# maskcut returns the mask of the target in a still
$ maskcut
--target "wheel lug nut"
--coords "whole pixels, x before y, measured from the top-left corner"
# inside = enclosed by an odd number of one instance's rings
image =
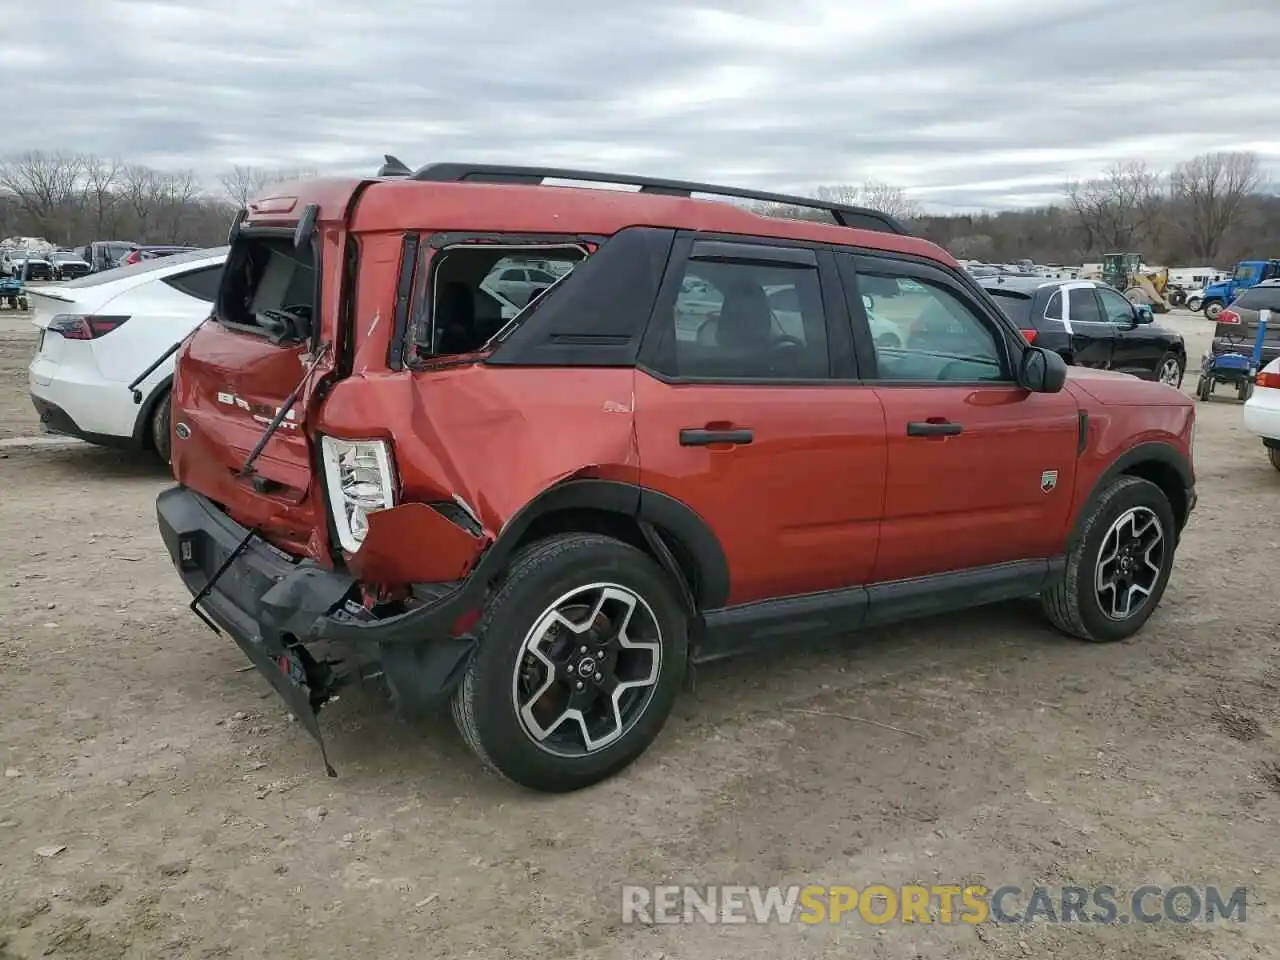
[[[594,676],[594,680],[598,682],[602,679],[602,675],[600,673],[596,673]]]
[[[576,688],[580,690],[584,688],[584,684],[580,679],[576,684]]]
[[[586,645],[582,645],[580,648],[580,652],[582,653],[586,653],[588,651],[588,647]]]

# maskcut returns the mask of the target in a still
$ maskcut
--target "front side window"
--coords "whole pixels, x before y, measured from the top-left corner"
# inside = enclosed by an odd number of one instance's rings
[[[1113,324],[1128,326],[1132,324],[1134,314],[1131,303],[1124,297],[1115,291],[1106,289],[1098,289],[1097,294],[1101,299],[1105,320]]]
[[[1103,320],[1093,288],[1076,288],[1068,291],[1068,318],[1073,325],[1083,323],[1099,323]]]
[[[926,279],[860,272],[858,281],[863,296],[876,354],[878,380],[925,382],[967,382],[1004,381],[1009,379],[997,331],[945,286]]]
[[[815,267],[693,259],[687,263],[673,310],[674,374],[679,377],[701,379],[821,379],[830,376],[826,326],[818,274]]]

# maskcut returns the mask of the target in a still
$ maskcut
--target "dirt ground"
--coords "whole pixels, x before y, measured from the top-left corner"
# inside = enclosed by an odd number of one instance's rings
[[[562,798],[531,795],[483,776],[444,717],[417,729],[396,721],[381,700],[355,692],[323,715],[338,779],[325,778],[316,749],[234,647],[197,622],[154,532],[153,499],[167,478],[153,463],[90,447],[0,448],[0,665],[0,958],[505,957],[702,960],[804,956],[855,958],[1243,958],[1280,956],[1280,676],[1275,585],[1280,563],[1280,476],[1240,425],[1240,404],[1224,399],[1201,406],[1196,449],[1200,497],[1162,607],[1134,642],[1089,646],[1056,636],[1029,607],[1013,604],[861,634],[844,642],[704,669],[655,746],[627,772],[596,788]],[[1138,885],[1248,887],[1247,922],[1151,926],[867,924],[855,919],[838,926],[623,925],[621,884],[912,883]],[[0,320],[0,436],[34,434],[23,370],[34,341],[22,324]],[[1198,357],[1207,327],[1202,319],[1173,317]]]

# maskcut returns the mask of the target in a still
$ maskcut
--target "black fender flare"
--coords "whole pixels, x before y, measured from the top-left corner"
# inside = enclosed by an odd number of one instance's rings
[[[133,428],[132,443],[137,449],[142,449],[147,444],[147,432],[152,416],[159,401],[170,392],[174,375],[170,373],[155,386],[142,403]]]
[[[1156,441],[1148,441],[1137,445],[1127,450],[1115,459],[1096,480],[1074,521],[1068,541],[1068,549],[1072,548],[1078,542],[1091,507],[1096,503],[1102,491],[1121,475],[1134,473],[1133,468],[1142,464],[1154,462],[1175,471],[1186,494],[1189,498],[1194,488],[1192,469],[1186,457],[1172,444]],[[1180,522],[1184,525],[1191,505],[1189,501]]]
[[[726,604],[729,588],[728,564],[722,546],[707,521],[686,504],[664,493],[624,482],[595,479],[572,479],[553,485],[523,507],[505,526],[494,544],[485,552],[472,576],[484,583],[497,577],[534,521],[554,512],[583,509],[619,514],[637,522],[647,542],[659,561],[678,582],[684,602],[693,609],[716,609]],[[675,558],[673,547],[685,553],[696,570],[697,582],[691,584]]]

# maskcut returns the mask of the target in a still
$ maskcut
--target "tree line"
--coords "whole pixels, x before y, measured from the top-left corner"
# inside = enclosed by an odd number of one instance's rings
[[[1280,199],[1264,181],[1258,156],[1244,151],[1201,154],[1162,172],[1139,160],[1115,164],[1096,178],[1064,184],[1061,203],[1032,209],[975,214],[928,214],[902,189],[884,183],[822,186],[815,191],[815,199],[870,207],[890,214],[960,258],[1004,263],[1027,257],[1041,263],[1076,264],[1099,260],[1104,252],[1140,252],[1148,263],[1227,266],[1239,259],[1280,254]],[[37,236],[66,247],[106,239],[215,245],[223,242],[234,211],[273,183],[315,174],[310,170],[236,166],[219,175],[213,185],[202,181],[193,170],[164,170],[90,154],[32,151],[0,160],[0,237]],[[826,215],[807,208],[761,204],[758,209],[777,216],[826,219]]]

